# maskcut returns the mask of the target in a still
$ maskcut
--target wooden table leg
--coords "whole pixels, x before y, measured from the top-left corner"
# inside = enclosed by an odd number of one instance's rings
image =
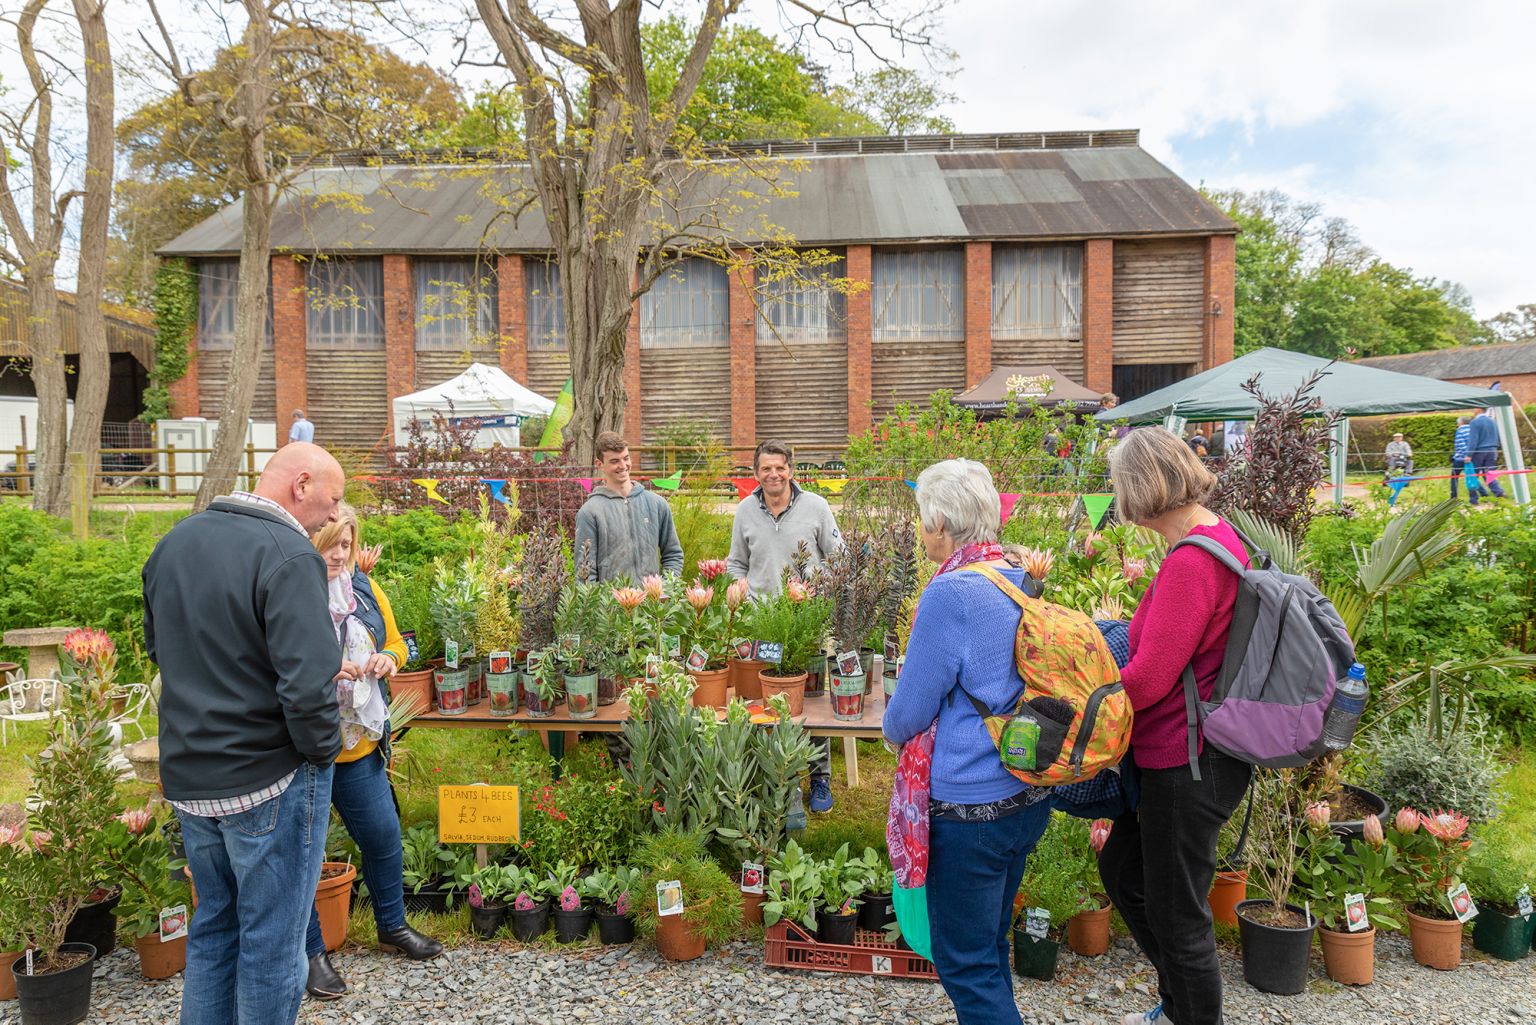
[[[843,741],[843,747],[845,759],[845,767],[848,787],[855,788],[859,786],[859,778],[857,740],[854,736],[844,736]]]

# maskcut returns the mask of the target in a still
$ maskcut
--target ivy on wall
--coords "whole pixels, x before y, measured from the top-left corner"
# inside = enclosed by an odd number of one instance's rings
[[[144,410],[139,419],[149,423],[170,417],[171,411],[170,385],[184,377],[190,365],[192,343],[198,312],[198,287],[195,273],[185,259],[163,260],[156,271],[153,300],[153,320],[155,329],[154,366],[149,370],[150,384],[144,395]]]

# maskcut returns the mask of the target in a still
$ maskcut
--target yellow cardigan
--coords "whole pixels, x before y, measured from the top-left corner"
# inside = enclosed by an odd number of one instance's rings
[[[373,594],[378,605],[385,624],[385,643],[378,648],[379,652],[392,658],[397,667],[403,666],[407,659],[407,648],[404,640],[397,627],[390,603],[378,582],[370,579]],[[377,747],[377,741],[363,740],[350,750],[343,750],[336,760],[338,764],[360,760],[374,752]]]

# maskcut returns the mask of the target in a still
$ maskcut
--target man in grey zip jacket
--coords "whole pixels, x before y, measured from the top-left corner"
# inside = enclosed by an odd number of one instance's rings
[[[630,458],[626,442],[614,432],[602,432],[596,440],[598,467],[602,479],[576,515],[574,549],[577,579],[583,581],[607,581],[625,578],[637,584],[647,575],[681,573],[684,556],[667,502],[630,477]]]

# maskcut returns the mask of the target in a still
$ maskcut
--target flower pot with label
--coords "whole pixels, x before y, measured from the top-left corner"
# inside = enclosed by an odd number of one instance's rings
[[[816,912],[817,928],[817,941],[824,944],[853,945],[858,922],[857,911],[852,909],[840,912],[818,908]]]
[[[1022,925],[1013,928],[1014,972],[1021,977],[1047,981],[1054,979],[1059,955],[1060,944],[1054,939],[1031,936]]]
[[[593,924],[595,916],[594,911],[590,906],[581,906],[570,910],[555,906],[553,913],[557,942],[565,944],[577,942],[586,938]]]
[[[156,980],[169,978],[184,970],[186,961],[186,935],[163,943],[158,932],[135,939],[134,945],[139,957],[141,974],[146,978]]]
[[[859,721],[863,719],[864,702],[869,677],[865,674],[846,675],[835,672],[832,676],[831,691],[831,701],[834,718],[841,721]]]
[[[812,658],[806,666],[805,696],[810,697],[818,696],[826,692],[828,678],[829,658],[819,655]]]
[[[776,669],[766,669],[759,676],[763,697],[768,698],[778,694],[783,694],[788,702],[789,711],[792,716],[802,714],[807,690],[808,675],[804,673],[787,676],[778,675]]]
[[[1437,970],[1452,971],[1460,965],[1463,925],[1457,918],[1426,917],[1410,909],[1407,913],[1413,958],[1420,964]]]
[[[706,945],[705,938],[679,915],[662,916],[658,919],[654,939],[657,949],[666,960],[677,962],[692,960],[703,955]]]
[[[591,719],[596,717],[598,704],[598,674],[594,672],[577,675],[566,675],[564,679],[567,705],[571,718],[578,719]]]
[[[704,707],[723,708],[727,703],[727,693],[729,670],[724,668],[715,670],[687,671],[696,685],[692,697],[693,707]]]
[[[1070,949],[1079,956],[1092,957],[1102,956],[1108,951],[1110,943],[1110,906],[1106,903],[1103,907],[1094,910],[1082,911],[1068,919],[1066,924],[1067,942]]]
[[[327,862],[322,865],[321,877],[316,889],[315,904],[320,923],[326,951],[333,952],[340,949],[346,939],[348,919],[350,914],[352,885],[356,875],[356,868],[347,862]]]
[[[1257,990],[1282,995],[1294,995],[1303,992],[1306,986],[1309,955],[1317,922],[1301,908],[1288,904],[1278,914],[1268,900],[1247,900],[1236,906],[1245,980]]]
[[[1536,928],[1536,915],[1526,918],[1514,910],[1487,904],[1479,906],[1479,914],[1474,923],[1473,932],[1473,946],[1478,950],[1504,960],[1514,961],[1523,959],[1531,949],[1533,932]]]
[[[759,678],[760,673],[768,667],[768,663],[752,659],[733,658],[728,665],[729,685],[734,691],[736,697],[746,701],[760,700],[763,695]]]
[[[470,669],[466,667],[452,669],[445,666],[434,670],[434,685],[438,711],[444,715],[461,715],[466,711],[468,703],[468,692]]]
[[[470,902],[470,919],[472,930],[476,936],[482,939],[492,939],[507,919],[508,909],[505,904],[484,904],[477,906]]]
[[[863,896],[858,910],[859,928],[874,932],[883,932],[887,925],[896,920],[893,904],[893,896],[889,893],[868,893]]]
[[[495,717],[509,717],[515,715],[519,707],[521,674],[509,666],[509,662],[504,655],[502,659],[493,660],[492,669],[499,670],[488,673],[486,677],[486,695],[489,707],[489,714]]]
[[[1341,984],[1362,986],[1372,984],[1374,977],[1374,940],[1377,932],[1374,926],[1360,932],[1337,931],[1319,927],[1318,932],[1323,953],[1326,971],[1330,979]]]
[[[96,950],[89,943],[64,943],[53,961],[35,954],[29,974],[25,958],[15,961],[9,968],[16,986],[21,1025],[73,1025],[84,1020],[89,1013]]]

